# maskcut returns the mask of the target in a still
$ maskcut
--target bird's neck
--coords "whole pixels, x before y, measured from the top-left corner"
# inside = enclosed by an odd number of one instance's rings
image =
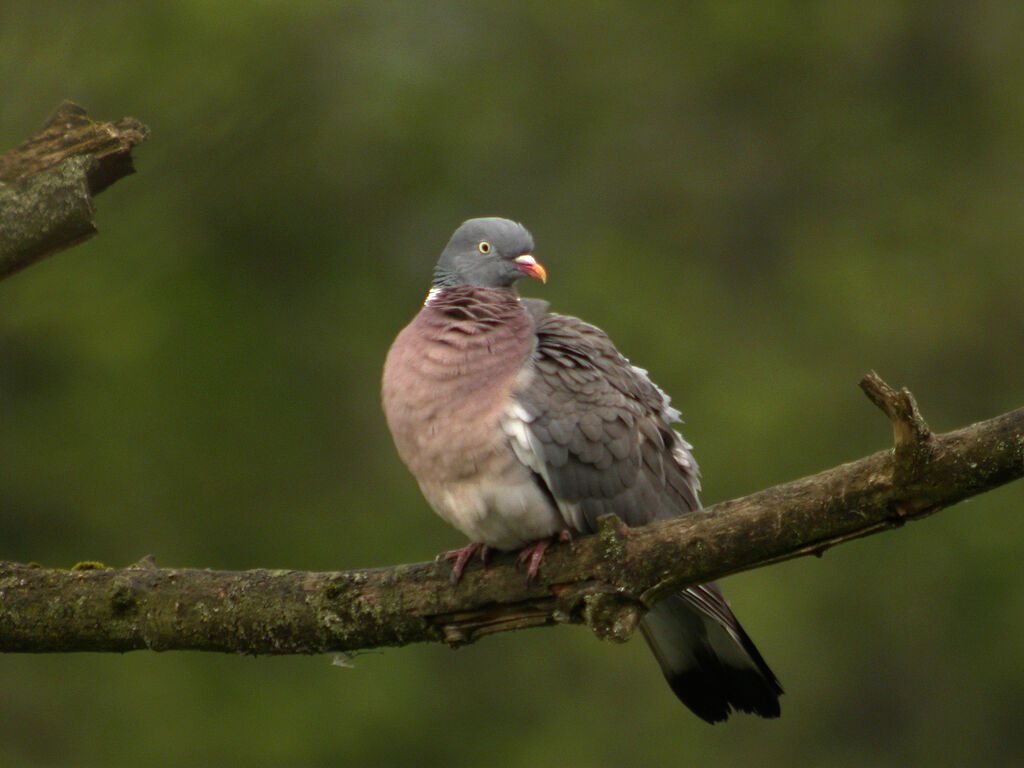
[[[434,285],[428,293],[424,303],[424,307],[450,314],[463,316],[467,319],[481,319],[493,316],[520,312],[521,308],[519,297],[513,288],[485,288],[463,284],[454,286]]]

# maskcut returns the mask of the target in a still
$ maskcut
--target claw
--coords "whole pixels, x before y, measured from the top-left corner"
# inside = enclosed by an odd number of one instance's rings
[[[471,543],[462,548],[453,550],[442,553],[438,558],[449,561],[454,561],[451,574],[451,580],[453,585],[457,584],[461,579],[464,571],[468,563],[478,552],[482,563],[486,566],[488,556],[490,551],[490,547],[477,543]]]
[[[517,562],[519,566],[527,564],[527,582],[531,581],[536,577],[542,562],[545,553],[552,541],[549,537],[537,541],[524,547],[520,552],[518,556]]]
[[[536,541],[523,547],[518,554],[517,565],[521,567],[526,564],[527,580],[532,581],[536,578],[547,550],[554,543],[571,543],[573,539],[570,529],[563,529],[553,536]],[[489,546],[478,543],[470,543],[464,547],[442,553],[437,558],[453,562],[451,574],[451,580],[453,585],[457,584],[461,579],[467,566],[474,556],[478,554],[482,563],[485,567],[491,550]]]
[[[518,556],[517,562],[519,566],[527,563],[527,578],[528,582],[536,578],[544,556],[549,547],[554,543],[570,544],[573,540],[571,531],[567,528],[561,530],[553,536],[536,541],[522,548]]]

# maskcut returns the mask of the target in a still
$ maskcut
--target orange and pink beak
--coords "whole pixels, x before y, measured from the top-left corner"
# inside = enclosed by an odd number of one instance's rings
[[[545,268],[530,254],[524,254],[515,258],[514,261],[521,272],[526,275],[543,283],[547,282],[547,273]]]

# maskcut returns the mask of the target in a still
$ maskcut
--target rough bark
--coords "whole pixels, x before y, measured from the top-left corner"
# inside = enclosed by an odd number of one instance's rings
[[[132,118],[125,118],[115,124],[90,121],[84,109],[67,100],[61,104],[39,132],[14,150],[0,156],[0,280],[51,254],[84,241],[96,233],[92,198],[119,179],[134,172],[131,149],[148,137],[148,128]]]
[[[608,517],[597,534],[551,548],[535,581],[529,584],[510,556],[499,557],[485,568],[473,565],[453,588],[446,563],[425,563],[381,569],[325,573],[262,570],[227,572],[157,568],[150,558],[126,569],[108,569],[92,563],[64,571],[12,563],[0,563],[0,650],[10,652],[201,650],[257,654],[345,652],[426,641],[465,644],[490,633],[563,623],[587,623],[601,638],[622,641],[629,638],[646,606],[664,592],[798,556],[821,553],[839,543],[900,526],[1024,475],[1024,408],[942,435],[931,434],[908,390],[893,391],[872,373],[860,385],[893,422],[894,448],[682,518],[629,530]]]

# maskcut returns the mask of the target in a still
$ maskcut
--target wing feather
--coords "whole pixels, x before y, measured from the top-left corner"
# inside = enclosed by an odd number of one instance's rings
[[[542,476],[571,526],[585,532],[594,530],[598,516],[611,512],[633,526],[699,509],[699,473],[689,445],[672,427],[680,418],[665,394],[651,382],[645,371],[626,360],[602,331],[573,317],[535,312],[537,342],[533,355],[533,374],[515,395],[516,402],[529,416],[524,422]]]

